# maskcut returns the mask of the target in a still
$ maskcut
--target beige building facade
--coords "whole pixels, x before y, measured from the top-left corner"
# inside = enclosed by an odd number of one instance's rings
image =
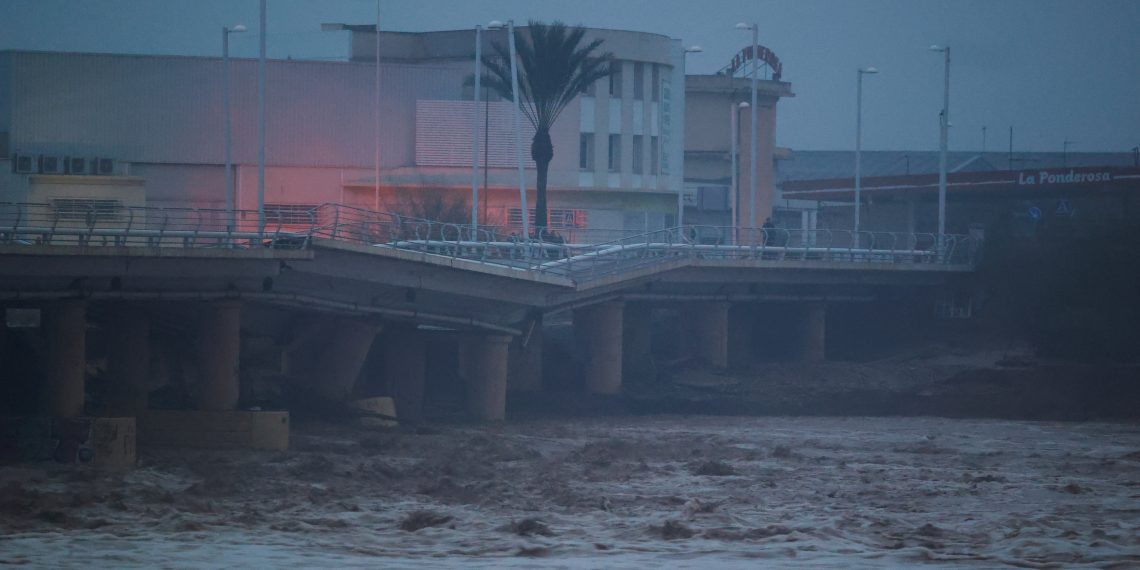
[[[337,203],[467,224],[472,206],[472,146],[477,127],[480,140],[477,217],[504,236],[521,230],[512,105],[484,89],[478,107],[473,102],[474,30],[420,33],[380,33],[380,93],[375,88],[377,33],[356,31],[346,34],[350,55],[346,61],[271,60],[267,62],[265,206],[268,224],[306,225],[306,212],[322,204]],[[221,58],[9,51],[0,53],[0,202],[45,202],[56,208],[96,207],[225,208],[223,63]],[[555,149],[549,180],[550,227],[574,242],[601,242],[676,225],[678,194],[684,193],[686,223],[729,225],[732,213],[747,212],[748,112],[741,112],[738,186],[744,193],[730,189],[729,106],[749,98],[748,80],[724,75],[683,77],[684,50],[679,40],[652,33],[589,29],[585,40],[603,39],[602,49],[613,53],[618,72],[580,95],[565,109],[551,133]],[[235,58],[230,64],[234,202],[239,210],[256,210],[258,202],[257,60]],[[787,82],[761,80],[757,226],[770,210],[776,103],[791,92]],[[535,174],[529,155],[531,126],[524,121],[522,146],[529,206],[534,208]],[[483,54],[506,39],[505,31],[484,32]],[[257,223],[246,214],[238,224]],[[377,145],[380,176],[377,194]]]

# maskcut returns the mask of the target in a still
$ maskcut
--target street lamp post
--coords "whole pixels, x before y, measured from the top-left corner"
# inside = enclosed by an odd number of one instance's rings
[[[677,209],[676,224],[678,228],[683,228],[684,198],[684,185],[683,180],[677,191]],[[698,45],[684,47],[682,52],[681,71],[682,84],[685,81],[687,57],[689,53],[699,53],[703,52],[703,48]],[[662,153],[669,151],[663,148],[659,148],[657,152]],[[682,229],[682,235],[684,234]]]
[[[512,89],[514,113],[515,150],[517,166],[521,211],[522,209],[521,221],[524,241],[529,239],[529,211],[527,205],[524,164],[522,154],[521,125],[521,112],[522,98],[519,89],[516,46],[513,20],[508,20],[507,25],[509,44],[509,56],[511,61]],[[491,23],[495,24],[502,25],[496,21]]]
[[[381,85],[380,17],[380,0],[376,0],[376,12],[375,33],[376,37],[375,54],[376,61],[374,82],[375,112],[374,135],[375,139],[374,160],[374,211],[380,211],[380,173],[381,167],[380,163],[381,113],[380,107],[381,99],[380,89]]]
[[[950,125],[949,102],[950,58],[950,47],[933,45],[929,49],[936,52],[944,53],[944,102],[940,117],[940,147],[939,170],[938,213],[938,240],[939,252],[941,253],[945,234],[947,165],[948,129]]]
[[[223,95],[225,172],[225,200],[227,216],[227,233],[232,234],[236,227],[234,185],[232,174],[232,139],[230,97],[230,76],[229,37],[231,33],[240,33],[246,31],[246,27],[240,24],[232,27],[223,27]]]
[[[738,144],[739,134],[738,119],[739,109],[749,108],[750,104],[746,102],[733,102],[730,106],[731,176],[731,221],[733,233],[733,245],[737,244],[739,240],[737,219],[739,206],[738,171]]]
[[[259,50],[258,77],[258,137],[259,141],[258,154],[258,237],[263,239],[266,225],[265,204],[266,133],[266,106],[265,101],[266,79],[266,32],[267,15],[266,0],[260,0],[260,9]]]
[[[857,77],[857,113],[856,130],[855,163],[855,198],[854,223],[855,239],[858,240],[858,233],[860,229],[861,197],[861,131],[862,121],[861,116],[863,76],[869,74],[875,74],[879,71],[874,67],[858,68]]]
[[[375,50],[374,93],[374,113],[375,117],[374,126],[374,197],[373,202],[374,210],[379,211],[380,205],[381,164],[380,160],[381,152],[381,76],[380,23],[380,4],[377,0],[376,13],[376,22],[372,25],[354,25],[342,23],[322,23],[320,27],[321,31],[349,31],[354,33],[361,32],[374,32],[376,37]]]
[[[481,37],[483,28],[481,25],[475,25],[475,67],[473,101],[472,164],[472,172],[471,189],[472,193],[471,214],[471,240],[477,240],[478,218],[477,219],[478,205],[479,143],[480,130],[478,109],[480,100],[481,78],[481,49],[482,41]]]
[[[757,118],[758,108],[757,101],[758,79],[758,23],[751,24],[739,23],[735,27],[742,30],[751,30],[753,39],[751,57],[752,75],[751,79],[750,128],[750,181],[749,194],[750,198],[749,211],[749,221],[750,227],[756,227],[757,173]]]

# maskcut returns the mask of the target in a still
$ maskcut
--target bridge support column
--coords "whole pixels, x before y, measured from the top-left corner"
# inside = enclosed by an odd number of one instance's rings
[[[623,303],[612,301],[575,309],[573,317],[575,333],[584,352],[585,360],[584,371],[586,388],[590,393],[608,395],[618,394],[621,390],[622,376]]]
[[[124,306],[116,306],[108,327],[108,341],[107,363],[109,379],[109,401],[108,412],[114,416],[137,416],[144,412],[148,407],[150,364],[150,319],[146,314]]]
[[[46,351],[45,371],[47,412],[51,415],[61,417],[74,417],[83,415],[85,400],[86,346],[86,317],[85,304],[81,301],[58,301],[44,308],[43,315],[43,328]]]
[[[697,357],[704,362],[718,368],[728,367],[728,352],[729,312],[730,304],[726,302],[712,302],[710,303],[693,303],[684,313],[691,328],[691,341]]]
[[[653,331],[652,306],[647,303],[638,303],[632,302],[625,305],[623,318],[622,377],[628,381],[645,380],[653,380],[656,373],[652,357],[652,335]]]
[[[804,304],[803,315],[800,328],[801,334],[801,340],[799,353],[801,362],[819,362],[825,360],[826,307],[823,302],[812,302]]]
[[[460,344],[460,359],[461,373],[466,382],[468,411],[474,419],[482,421],[501,421],[505,419],[509,350],[512,337],[504,335],[495,335],[483,336],[473,335],[463,339]]]
[[[543,365],[543,326],[541,320],[537,320],[528,334],[524,334],[513,338],[510,344],[509,353],[508,388],[513,391],[528,392],[540,391],[542,387]]]
[[[727,348],[728,354],[728,365],[733,368],[745,368],[753,363],[755,350],[755,322],[757,317],[755,305],[747,303],[737,303],[732,305],[731,309],[728,314],[727,326],[728,330]]]
[[[240,395],[239,374],[240,334],[240,317],[241,307],[239,302],[227,301],[203,305],[195,342],[199,374],[198,391],[195,398],[198,410],[217,411],[236,409]]]
[[[376,337],[381,331],[381,325],[348,319],[337,319],[332,322],[330,334],[317,360],[318,368],[315,372],[321,376],[315,390],[322,396],[333,401],[344,401],[351,395],[359,375]]]
[[[412,325],[386,326],[383,340],[384,354],[384,376],[395,401],[398,420],[414,423],[422,421],[426,368],[427,344],[422,334]]]

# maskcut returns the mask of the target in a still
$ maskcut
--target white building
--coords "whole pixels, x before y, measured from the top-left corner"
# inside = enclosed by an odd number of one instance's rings
[[[0,51],[0,189],[0,201],[50,203],[61,209],[96,202],[103,209],[128,206],[225,208],[222,65],[221,58]],[[301,222],[303,210],[329,201],[408,212],[431,190],[465,213],[470,209],[473,117],[472,88],[464,83],[473,74],[474,31],[381,34],[380,137],[376,137],[375,33],[352,32],[348,62],[270,60],[267,66],[267,131],[265,201],[270,220]],[[674,225],[678,191],[683,190],[684,80],[680,72],[682,49],[679,40],[648,33],[591,29],[585,39],[605,39],[602,49],[613,53],[620,70],[607,85],[597,85],[566,108],[551,133],[556,151],[550,172],[551,228],[596,241]],[[486,127],[486,183],[480,181],[479,221],[513,231],[521,221],[510,104],[493,98],[478,109]],[[257,60],[231,60],[234,184],[238,209],[256,210],[258,185]],[[530,130],[528,124],[522,140],[528,165],[528,204],[534,205],[534,171],[529,159]],[[374,169],[377,140],[380,152],[380,197],[375,196]],[[505,32],[484,32],[486,54],[492,41],[506,42]]]

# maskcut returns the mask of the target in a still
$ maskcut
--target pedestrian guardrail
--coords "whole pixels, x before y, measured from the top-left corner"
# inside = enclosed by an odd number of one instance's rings
[[[814,229],[744,228],[698,225],[644,232],[598,243],[589,243],[590,233],[579,230],[567,242],[561,234],[549,233],[540,238],[524,239],[499,227],[443,222],[337,204],[324,204],[302,215],[267,212],[264,223],[258,211],[188,208],[119,207],[74,201],[64,204],[0,203],[0,243],[95,246],[198,247],[304,249],[316,238],[467,260],[586,281],[678,260],[703,260],[746,264],[758,262],[973,265],[979,244],[966,235]]]
[[[264,224],[258,211],[197,208],[168,208],[121,206],[111,201],[93,200],[61,200],[54,203],[0,203],[0,243],[27,245],[64,245],[88,247],[111,246],[133,246],[199,248],[255,248],[300,249],[307,247],[313,221],[284,220],[282,216],[268,216]]]

